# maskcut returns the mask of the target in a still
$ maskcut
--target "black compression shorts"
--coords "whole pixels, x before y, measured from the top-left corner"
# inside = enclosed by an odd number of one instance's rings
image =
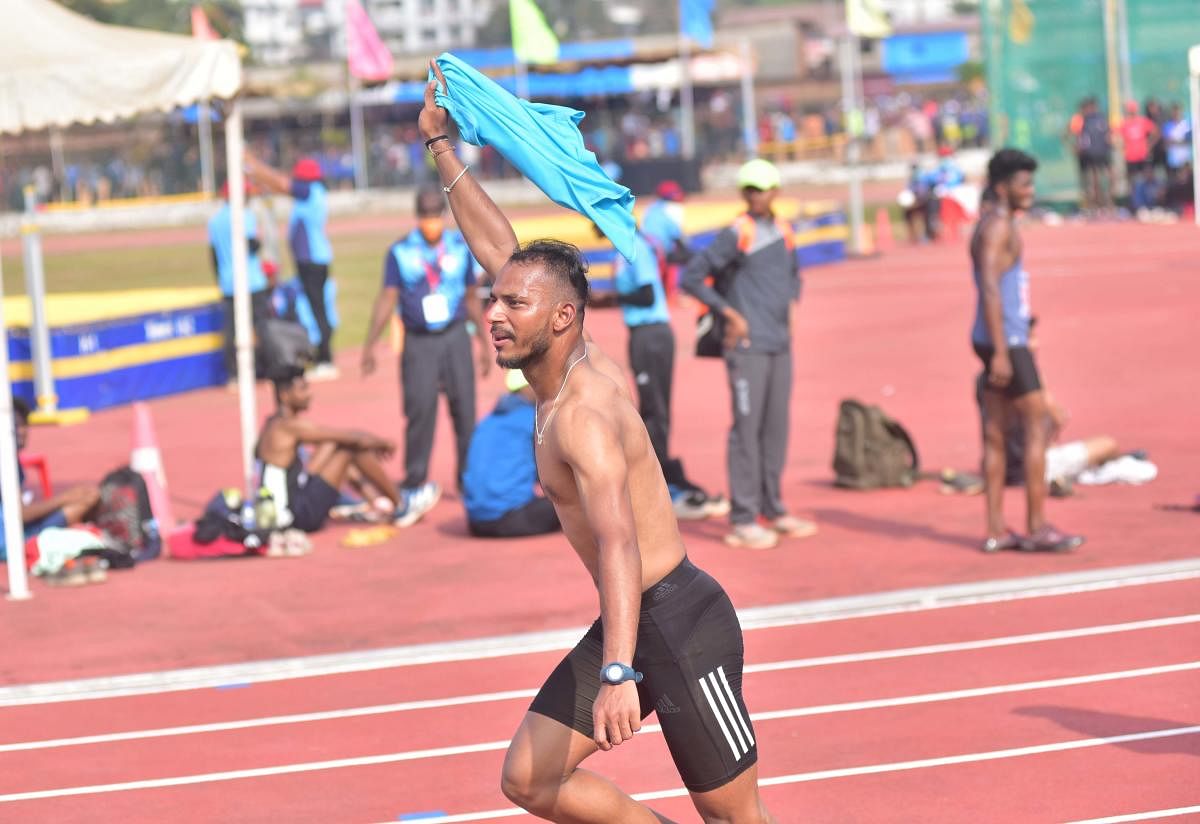
[[[1011,346],[1008,351],[1012,369],[1012,377],[1007,387],[1001,390],[994,387],[989,383],[985,383],[985,388],[990,391],[1001,391],[1008,397],[1014,399],[1041,389],[1040,377],[1031,350],[1025,346]],[[974,343],[974,351],[984,364],[985,376],[990,375],[991,362],[995,353],[991,346]]]
[[[719,583],[687,559],[643,594],[634,667],[645,675],[638,688],[643,719],[655,710],[666,741],[685,786],[693,792],[707,792],[726,785],[758,760],[753,727],[742,696],[743,643],[741,629],[733,605]],[[599,689],[603,647],[603,623],[598,619],[577,645],[553,671],[531,704],[530,710],[559,722],[590,738],[594,736],[592,708]]]

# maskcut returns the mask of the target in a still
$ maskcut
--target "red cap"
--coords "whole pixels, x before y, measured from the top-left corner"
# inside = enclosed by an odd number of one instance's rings
[[[665,180],[658,185],[656,189],[656,194],[658,198],[669,201],[680,202],[684,200],[684,192],[680,184],[673,180]]]
[[[323,177],[319,163],[314,159],[310,157],[305,157],[297,161],[292,170],[292,177],[296,180],[306,182],[311,182],[318,181]]]
[[[938,155],[941,157],[946,157],[950,156],[954,154],[954,149],[951,145],[944,144],[938,147]]]

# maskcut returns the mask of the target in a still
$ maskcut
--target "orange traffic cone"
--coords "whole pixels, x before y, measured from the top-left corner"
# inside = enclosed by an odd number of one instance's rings
[[[880,254],[890,252],[894,249],[894,239],[890,222],[889,210],[885,207],[875,209],[875,251]]]
[[[149,408],[144,402],[133,403],[134,421],[130,467],[141,475],[146,485],[151,509],[166,544],[166,538],[176,526],[167,491],[167,482]]]

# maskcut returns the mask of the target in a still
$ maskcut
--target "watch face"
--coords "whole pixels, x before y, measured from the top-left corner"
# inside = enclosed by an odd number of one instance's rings
[[[618,665],[615,664],[608,667],[606,671],[606,679],[613,682],[619,681],[623,674],[622,668]]]

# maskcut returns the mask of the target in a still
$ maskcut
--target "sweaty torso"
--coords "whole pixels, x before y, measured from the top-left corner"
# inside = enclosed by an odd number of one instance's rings
[[[260,435],[256,450],[256,457],[266,464],[281,467],[289,467],[297,457],[298,442],[296,436],[291,432],[284,419],[273,415],[266,423]]]
[[[599,547],[579,493],[574,472],[563,456],[561,441],[564,436],[575,437],[585,433],[570,433],[573,419],[596,418],[572,414],[573,410],[584,409],[614,427],[621,453],[611,456],[614,461],[624,460],[628,468],[628,488],[642,568],[641,590],[645,591],[678,565],[685,555],[665,481],[642,421],[630,402],[628,394],[608,376],[609,370],[584,362],[575,371],[552,416],[541,421],[543,442],[534,444],[540,484],[555,508],[567,538],[596,583],[599,579]]]

